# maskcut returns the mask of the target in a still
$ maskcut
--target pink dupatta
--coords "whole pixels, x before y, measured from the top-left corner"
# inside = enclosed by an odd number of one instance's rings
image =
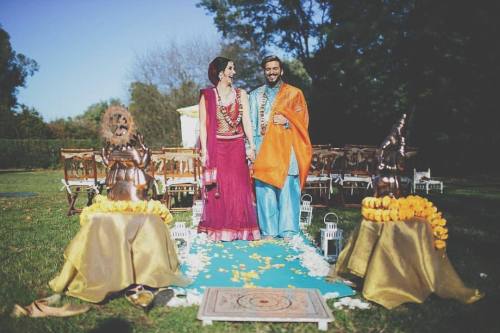
[[[205,168],[208,169],[213,169],[217,167],[217,142],[216,133],[217,129],[216,106],[216,102],[215,95],[213,87],[209,87],[201,90],[200,95],[203,95],[205,99],[206,115],[207,140],[206,144],[206,148],[207,152]]]

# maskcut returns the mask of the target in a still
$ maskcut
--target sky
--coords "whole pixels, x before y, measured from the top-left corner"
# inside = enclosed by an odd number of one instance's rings
[[[34,108],[42,115],[45,121],[50,121],[60,118],[72,117],[83,113],[91,104],[116,98],[128,103],[128,88],[134,63],[138,56],[170,42],[201,36],[215,40],[218,35],[212,17],[206,13],[204,9],[196,7],[197,0],[17,0],[0,0],[0,26],[9,33],[12,47],[17,53],[21,53],[36,61],[41,69],[28,79],[26,87],[19,90],[18,102]]]

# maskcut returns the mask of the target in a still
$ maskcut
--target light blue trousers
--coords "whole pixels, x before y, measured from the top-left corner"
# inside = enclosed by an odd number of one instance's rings
[[[300,196],[300,185],[298,177],[288,175],[283,188],[280,189],[255,179],[258,218],[262,236],[285,237],[290,237],[299,232]]]

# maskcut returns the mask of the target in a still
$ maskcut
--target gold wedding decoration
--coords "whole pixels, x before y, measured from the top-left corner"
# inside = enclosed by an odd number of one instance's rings
[[[422,303],[432,292],[443,298],[455,299],[466,304],[475,302],[485,296],[480,290],[466,287],[452,265],[446,253],[446,241],[448,237],[447,221],[429,199],[413,195],[397,198],[388,195],[381,197],[365,197],[362,202],[361,212],[363,219],[359,227],[354,231],[340,254],[336,264],[329,277],[334,280],[343,275],[354,275],[363,279],[363,297],[390,309],[407,302]]]
[[[160,216],[163,222],[167,225],[173,221],[173,217],[169,210],[160,201],[154,200],[144,201],[146,200],[138,201],[133,201],[123,200],[117,201],[111,200],[106,197],[98,194],[95,198],[95,202],[90,206],[84,208],[80,217],[80,225],[83,226],[88,223],[90,214],[98,212],[101,213],[110,213],[114,212],[125,213],[131,213],[152,214]]]
[[[106,111],[102,117],[101,126],[101,135],[104,140],[116,146],[126,145],[133,137],[136,133],[136,125],[129,111],[125,108],[121,106],[111,106]]]
[[[448,238],[448,230],[446,227],[447,220],[442,217],[442,213],[438,211],[436,207],[428,199],[418,196],[411,195],[404,198],[394,198],[389,196],[379,197],[365,197],[362,202],[362,206],[361,213],[364,219],[375,222],[402,221],[406,221],[415,217],[419,217],[430,223],[435,240],[433,245],[438,249],[442,249],[446,247],[446,241]]]

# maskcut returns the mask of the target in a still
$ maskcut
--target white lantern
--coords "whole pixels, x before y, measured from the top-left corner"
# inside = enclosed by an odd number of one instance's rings
[[[312,196],[306,193],[302,195],[301,200],[300,212],[299,217],[299,224],[300,228],[304,231],[307,227],[307,226],[311,224],[312,220],[312,212],[313,208],[311,204],[312,204]]]
[[[342,242],[343,238],[342,233],[344,232],[340,229],[338,229],[338,223],[339,219],[337,214],[330,212],[325,215],[324,218],[325,228],[321,228],[321,248],[326,259],[336,261],[339,255],[342,248]],[[333,242],[333,248],[329,246],[330,242]],[[329,252],[333,249],[332,253]]]

